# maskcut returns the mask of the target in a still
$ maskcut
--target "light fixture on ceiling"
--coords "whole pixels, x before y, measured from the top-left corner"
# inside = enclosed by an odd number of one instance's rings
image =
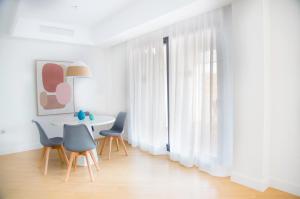
[[[73,9],[78,9],[79,7],[79,1],[75,0],[73,0],[72,3],[72,5],[71,5]]]
[[[76,9],[80,6],[77,5],[72,5],[72,8]]]

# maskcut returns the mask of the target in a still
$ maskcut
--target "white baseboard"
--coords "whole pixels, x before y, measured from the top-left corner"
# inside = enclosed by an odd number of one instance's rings
[[[279,190],[287,192],[295,195],[300,196],[300,185],[293,184],[279,179],[271,178],[270,181],[270,186],[276,189],[280,189]]]
[[[267,182],[263,181],[265,180],[258,179],[251,177],[247,176],[234,172],[231,176],[231,181],[232,181],[239,184],[243,185],[261,192],[263,192],[269,187]]]
[[[21,152],[37,149],[41,148],[42,147],[41,144],[37,143],[38,144],[28,145],[22,145],[24,146],[20,145],[22,146],[18,145],[14,145],[17,147],[1,150],[0,151],[0,155],[4,155],[16,153]]]

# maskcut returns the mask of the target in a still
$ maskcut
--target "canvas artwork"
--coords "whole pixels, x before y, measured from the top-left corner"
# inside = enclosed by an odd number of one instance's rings
[[[73,62],[61,61],[57,61],[37,60],[36,63],[36,71],[37,103],[38,115],[46,115],[57,114],[72,113],[74,112],[73,85],[73,79],[65,77],[67,66]]]

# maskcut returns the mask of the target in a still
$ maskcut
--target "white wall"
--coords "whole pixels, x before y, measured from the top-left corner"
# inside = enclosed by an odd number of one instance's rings
[[[263,168],[265,159],[263,158],[264,140],[264,57],[263,12],[263,8],[260,0],[241,0],[234,2],[232,6],[233,16],[233,49],[234,53],[233,57],[234,69],[234,96],[235,121],[234,144],[234,166],[232,174],[232,180],[254,188],[260,190],[266,189],[265,178],[263,172]]]
[[[121,44],[110,48],[102,49],[92,50],[83,55],[82,54],[83,60],[88,60],[91,66],[93,66],[92,71],[93,78],[77,78],[75,83],[77,89],[75,94],[77,101],[77,106],[87,110],[94,110],[95,113],[112,115],[117,113],[120,111],[125,111],[127,103],[126,92],[127,85],[126,82],[126,69],[125,65],[126,61],[125,52],[125,45]]]
[[[30,120],[36,117],[36,111],[35,69],[34,60],[38,59],[61,60],[81,60],[87,63],[91,68],[94,77],[90,79],[79,79],[76,82],[76,99],[78,107],[98,113],[115,115],[117,112],[126,108],[125,103],[125,68],[119,63],[124,61],[125,57],[122,47],[115,47],[111,49],[101,49],[93,47],[66,44],[11,38],[4,35],[0,35],[0,89],[1,93],[0,98],[0,154],[9,153],[27,150],[39,147],[39,137],[35,127]]]
[[[235,100],[234,106],[235,110],[234,162],[234,166],[231,179],[236,182],[262,191],[271,186],[300,196],[300,147],[299,143],[300,137],[300,95],[299,91],[300,79],[300,4],[300,0],[237,0],[232,3],[233,17],[233,41],[234,51],[233,60],[234,64]]]
[[[272,0],[270,12],[271,20],[271,69],[270,73],[271,83],[271,90],[270,94],[271,104],[271,153],[271,185],[278,188],[300,195],[300,88],[299,90],[300,83],[300,0]]]

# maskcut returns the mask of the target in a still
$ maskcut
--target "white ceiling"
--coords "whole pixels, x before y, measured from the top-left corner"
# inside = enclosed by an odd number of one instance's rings
[[[113,45],[127,40],[176,22],[225,5],[231,3],[232,0],[0,0],[0,31],[6,28],[11,35],[17,37],[36,39],[51,41],[85,45]]]
[[[57,23],[62,23],[72,25],[91,26],[107,18],[111,17],[137,0],[20,0],[18,8],[18,17],[44,20],[47,21]]]

